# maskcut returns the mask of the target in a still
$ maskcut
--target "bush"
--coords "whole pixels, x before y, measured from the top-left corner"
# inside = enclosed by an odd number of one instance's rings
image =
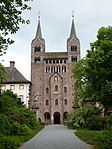
[[[99,139],[99,141],[97,145],[100,149],[112,149],[112,126],[108,126],[103,132]]]
[[[9,135],[10,134],[11,126],[11,125],[8,120],[7,116],[5,116],[5,115],[0,113],[0,133],[3,134]]]
[[[20,141],[15,138],[5,136],[1,136],[3,137],[0,137],[0,149],[18,149],[19,145],[20,146],[19,142]]]
[[[112,113],[109,117],[108,115],[107,121],[108,125],[112,125]]]
[[[25,124],[23,125],[22,126],[22,135],[27,135],[32,133],[32,129],[31,129]]]
[[[102,117],[95,115],[92,116],[86,120],[86,127],[90,129],[91,130],[100,130],[104,129],[107,124],[107,118],[106,117]]]
[[[11,133],[11,135],[21,135],[23,131],[22,129],[22,125],[20,123],[16,122],[14,122],[12,126]]]
[[[26,117],[27,121],[26,125],[27,125],[31,128],[35,128],[37,124],[37,122],[36,115],[28,108],[20,108],[20,111],[23,116]]]
[[[21,124],[28,124],[28,120],[23,114],[19,112],[20,113],[16,113],[9,115],[8,114],[8,118],[11,123],[17,122]]]
[[[68,120],[71,124],[72,121],[72,124],[71,125],[75,128],[79,127],[84,128],[88,127],[87,126],[86,122],[88,118],[89,118],[93,115],[100,115],[101,111],[97,108],[95,106],[91,106],[89,107],[82,107],[76,110],[73,110],[68,116]]]

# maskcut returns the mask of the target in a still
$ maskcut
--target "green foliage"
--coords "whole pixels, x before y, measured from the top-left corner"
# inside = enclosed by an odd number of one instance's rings
[[[7,136],[0,136],[0,148],[3,149],[18,149],[18,148],[20,145],[19,140],[13,137]]]
[[[10,135],[11,127],[11,125],[9,121],[8,120],[7,116],[3,114],[0,113],[0,134],[5,134]]]
[[[102,130],[106,127],[107,123],[107,118],[105,117],[101,117],[96,115],[92,115],[91,117],[86,120],[86,124],[87,128],[89,128],[91,130]]]
[[[75,98],[78,100],[82,100],[89,99],[94,102],[100,102],[108,111],[108,108],[112,106],[112,68],[112,27],[108,26],[110,27],[103,27],[99,29],[96,41],[90,44],[91,46],[91,50],[89,50],[88,49],[86,58],[85,58],[80,61],[74,66],[73,73],[75,80]]]
[[[112,125],[108,127],[103,131],[103,132],[99,139],[99,143],[98,141],[97,146],[101,149],[111,149],[112,147]]]
[[[22,135],[22,125],[20,123],[16,122],[15,121],[12,125],[11,135]]]
[[[14,113],[18,111],[18,107],[19,109],[22,105],[23,108],[23,105],[21,101],[17,96],[16,94],[12,94],[14,93],[9,90],[6,91],[4,91],[1,96],[0,99],[0,113],[3,113],[9,115],[7,114],[11,114]]]
[[[102,131],[96,131],[85,129],[79,129],[75,132],[76,136],[77,136],[83,141],[87,143],[87,144],[91,144],[94,145],[98,144],[100,136],[102,135]]]
[[[101,111],[94,106],[89,106],[91,107],[82,107],[78,109],[71,112],[68,116],[69,125],[70,125],[75,128],[83,127],[86,128],[88,127],[87,119],[94,115],[100,115]]]
[[[5,79],[6,81],[7,76],[7,72],[5,67],[0,63],[0,86],[1,88],[1,84],[2,84]]]
[[[0,32],[1,30],[0,35],[0,56],[4,54],[6,49],[7,49],[8,45],[12,44],[14,41],[7,37],[10,34],[8,33],[13,34],[15,34],[19,29],[19,25],[22,24],[29,23],[29,20],[24,20],[22,16],[22,14],[25,10],[29,10],[32,8],[27,5],[27,4],[29,1],[33,1],[31,0],[16,0],[10,1],[8,0],[4,1],[6,0],[1,0],[0,5]]]
[[[37,124],[36,116],[35,115],[30,109],[25,107],[22,103],[20,99],[18,98],[16,94],[13,94],[13,92],[9,90],[6,91],[1,94],[0,99],[0,148],[3,149],[17,149],[21,142],[27,141],[42,129],[44,127],[41,125]]]
[[[108,125],[112,125],[112,114],[108,116],[107,121]]]
[[[20,108],[20,111],[23,116],[26,117],[27,121],[26,124],[31,128],[35,128],[37,124],[37,120],[35,114],[28,108]]]

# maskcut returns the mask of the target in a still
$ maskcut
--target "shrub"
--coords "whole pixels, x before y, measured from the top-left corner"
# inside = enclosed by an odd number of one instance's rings
[[[22,125],[20,123],[16,122],[14,122],[12,126],[11,133],[13,135],[21,135],[23,131],[22,129]]]
[[[112,126],[108,126],[103,132],[99,139],[99,141],[97,145],[99,148],[104,149],[112,149]]]
[[[26,117],[28,122],[26,123],[29,127],[34,128],[36,127],[37,123],[36,115],[28,108],[20,108],[20,111],[22,115]]]
[[[108,125],[112,125],[112,113],[109,117],[108,115],[107,121]]]
[[[71,125],[75,128],[79,127],[84,128],[88,127],[87,126],[86,122],[88,118],[89,118],[93,115],[100,115],[101,111],[97,108],[95,106],[92,106],[88,107],[82,107],[76,110],[73,110],[68,116],[68,121],[73,123]]]
[[[15,138],[5,136],[1,136],[3,137],[0,137],[0,149],[18,149],[19,145],[20,146],[19,142],[20,141]]]
[[[33,129],[31,129],[25,124],[23,125],[22,126],[22,135],[26,135],[31,134],[32,130]]]
[[[92,116],[86,120],[86,127],[92,130],[100,130],[104,129],[107,123],[107,118],[106,117],[102,117],[95,115]]]
[[[23,114],[19,112],[20,113],[16,113],[9,115],[8,114],[8,118],[11,123],[17,122],[21,124],[28,124],[28,120]]]
[[[8,120],[7,116],[5,116],[5,115],[0,113],[0,133],[8,135],[10,134],[11,126],[11,125]]]

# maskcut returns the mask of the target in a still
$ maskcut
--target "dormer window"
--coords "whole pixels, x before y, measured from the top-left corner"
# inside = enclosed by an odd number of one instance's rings
[[[33,49],[35,49],[35,52],[40,52],[41,50],[41,46],[38,46],[37,48],[37,46]]]

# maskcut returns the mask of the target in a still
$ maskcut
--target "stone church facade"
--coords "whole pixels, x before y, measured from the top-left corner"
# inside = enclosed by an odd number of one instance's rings
[[[39,121],[43,123],[50,124],[62,124],[66,122],[66,117],[67,113],[71,111],[73,106],[74,100],[74,81],[72,75],[72,70],[73,66],[80,58],[80,42],[76,34],[74,19],[74,16],[72,16],[72,22],[70,34],[69,38],[67,40],[67,48],[66,52],[46,52],[45,49],[45,41],[42,36],[40,21],[40,17],[38,20],[38,23],[36,35],[35,39],[32,40],[31,47],[31,80],[32,84],[31,91],[31,99],[30,103],[32,108],[36,109]]]

